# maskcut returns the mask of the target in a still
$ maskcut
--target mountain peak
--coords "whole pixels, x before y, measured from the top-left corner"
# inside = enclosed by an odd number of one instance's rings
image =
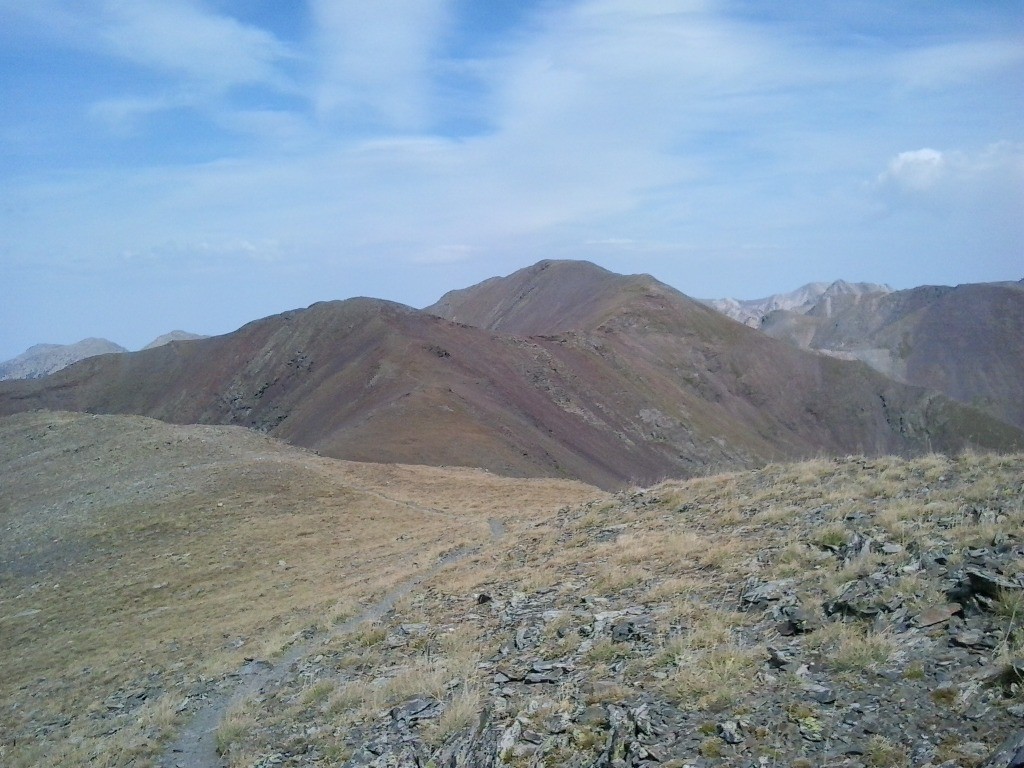
[[[181,330],[173,330],[158,337],[141,349],[149,349],[161,346],[176,341],[200,340],[209,337]]]
[[[648,275],[620,275],[587,261],[563,260],[544,260],[504,277],[491,278],[471,287],[447,293],[426,311],[452,321],[496,331],[524,336],[552,334],[574,330],[591,330],[626,311],[627,306],[643,298],[697,305],[682,294]]]

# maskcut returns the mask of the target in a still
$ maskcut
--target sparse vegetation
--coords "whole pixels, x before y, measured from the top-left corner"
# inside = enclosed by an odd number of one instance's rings
[[[233,691],[230,676],[246,664],[289,659],[281,680],[232,710],[216,731],[217,748],[232,765],[253,765],[284,749],[326,763],[359,760],[364,744],[400,726],[423,764],[465,747],[482,727],[496,744],[505,737],[506,765],[561,765],[626,743],[658,744],[654,733],[685,734],[686,754],[663,749],[664,765],[683,765],[697,753],[709,760],[817,765],[831,740],[856,728],[861,715],[877,713],[872,732],[854,733],[866,765],[903,765],[912,751],[916,709],[951,730],[979,700],[989,713],[970,739],[990,749],[1022,693],[1012,665],[1023,647],[1021,589],[1005,589],[978,597],[946,594],[957,575],[1019,545],[1024,457],[817,460],[661,485],[588,502],[579,485],[514,481],[458,471],[338,464],[231,431],[260,462],[219,454],[208,459],[183,437],[193,463],[182,477],[172,472],[131,505],[104,505],[105,484],[147,483],[145,471],[83,485],[75,503],[98,502],[84,522],[58,529],[68,542],[121,558],[76,561],[78,580],[69,582],[42,546],[17,554],[21,541],[41,541],[26,507],[4,507],[4,524],[24,520],[19,536],[0,544],[35,572],[0,583],[0,649],[24,667],[5,666],[0,692],[21,706],[3,710],[4,734],[42,733],[54,715],[41,701],[61,702],[71,721],[47,741],[0,743],[4,765],[142,765],[158,756],[196,708],[183,694],[196,685],[212,698]],[[357,619],[411,573],[428,574],[381,615]],[[43,481],[12,473],[38,509],[49,509]],[[191,436],[194,430],[130,420],[142,434]],[[461,543],[473,552],[434,573],[427,568]],[[1000,579],[1018,579],[1012,557],[1002,557]],[[487,520],[500,515],[506,534],[492,537]],[[102,623],[82,602],[88,599],[107,613]],[[18,417],[35,429],[52,416]],[[891,689],[914,706],[890,701]]]
[[[893,766],[906,765],[908,756],[905,750],[885,737],[876,735],[869,740],[865,755],[867,764],[876,768],[889,768]]]
[[[418,568],[425,569],[460,543],[489,543],[487,517],[507,515],[511,488],[524,500],[520,514],[549,514],[565,503],[600,493],[580,484],[557,481],[514,481],[481,472],[394,466],[385,468],[328,460],[241,429],[174,426],[142,418],[43,413],[5,418],[0,457],[2,464],[0,561],[7,567],[0,585],[0,699],[33,704],[0,712],[0,762],[13,766],[101,764],[95,755],[130,754],[146,760],[191,716],[181,691],[203,679],[215,680],[243,665],[245,657],[274,660],[313,631],[330,632]],[[129,695],[154,683],[170,689],[160,698],[133,699]],[[44,727],[46,722],[63,722],[66,712],[70,722],[60,730]],[[381,630],[370,625],[366,641]]]

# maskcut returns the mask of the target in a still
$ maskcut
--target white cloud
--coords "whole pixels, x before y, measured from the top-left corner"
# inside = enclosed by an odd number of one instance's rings
[[[214,136],[206,163],[163,167],[140,165],[10,180],[0,190],[0,211],[15,211],[0,229],[0,254],[93,255],[97,265],[121,252],[159,254],[161,263],[237,262],[248,271],[263,252],[282,263],[329,267],[350,260],[471,268],[501,253],[513,267],[548,255],[618,259],[622,269],[673,276],[661,266],[748,276],[757,264],[812,263],[814,276],[844,273],[820,263],[824,253],[907,251],[913,243],[940,241],[948,253],[985,231],[988,251],[1006,260],[1016,231],[1008,212],[1021,195],[1022,159],[1021,135],[1004,73],[1018,61],[1013,47],[977,35],[941,49],[844,36],[842,46],[775,19],[729,14],[730,4],[660,0],[543,2],[515,32],[474,42],[471,61],[451,57],[449,30],[461,6],[444,0],[388,0],[382,3],[313,0],[311,39],[286,46],[271,34],[192,1],[76,2],[73,18],[53,0],[36,1],[57,14],[62,39],[160,75],[138,80],[137,92],[121,94],[125,76],[94,102],[92,115],[116,127],[137,127],[129,154],[142,150],[149,130],[172,131],[176,122],[139,120],[161,110],[188,107],[206,123],[198,136]],[[252,83],[285,93],[265,103],[232,99],[232,87]],[[445,79],[461,67],[474,82],[464,93]],[[470,130],[450,129],[453,100],[457,115],[473,117]],[[866,280],[901,282],[885,273],[860,272]],[[405,272],[379,291],[392,297]],[[966,87],[953,75],[959,66],[973,78]],[[782,269],[762,269],[780,282]],[[308,290],[328,291],[321,280]]]
[[[947,162],[942,152],[927,147],[916,150],[901,152],[891,160],[887,169],[879,178],[880,183],[885,184],[891,183],[903,189],[914,191],[927,190],[940,182],[947,169]]]
[[[324,123],[318,126],[297,113],[220,109],[211,113],[219,124],[295,143],[290,157],[262,157],[153,174],[138,200],[153,200],[137,217],[156,230],[188,227],[262,239],[303,237],[311,242],[334,243],[333,250],[373,248],[430,260],[452,258],[446,244],[461,243],[472,254],[516,240],[623,238],[672,244],[699,236],[704,243],[754,241],[758,227],[769,230],[802,223],[794,212],[806,211],[822,194],[804,174],[826,175],[830,164],[851,164],[850,139],[860,128],[845,121],[844,100],[864,97],[845,88],[864,76],[839,57],[723,16],[714,3],[606,0],[547,7],[530,25],[531,34],[495,50],[485,65],[489,132],[461,140],[428,135],[432,119],[431,82],[442,62],[438,45],[453,12],[448,3],[394,0],[387,5],[319,0],[314,4],[316,76],[304,86],[319,102]],[[151,42],[156,29],[167,26],[170,41],[191,24],[204,31],[193,45],[194,69],[181,68],[184,78],[200,77],[213,48],[224,46],[231,62],[215,82],[274,77],[276,62],[285,54],[274,40],[186,3],[167,18],[148,1],[135,13],[125,2],[108,5],[107,25],[139,40],[136,48],[117,47],[124,55],[171,71],[187,56],[172,45]],[[901,153],[884,174],[890,183],[912,191],[936,183],[946,171],[947,159],[934,149]],[[185,95],[103,101],[95,111],[116,122],[190,98]],[[348,121],[377,129],[375,137],[353,145],[351,135],[333,128]],[[762,178],[770,180],[773,195],[765,198]],[[794,120],[806,136],[796,137]]]
[[[1002,140],[975,152],[960,150],[939,151],[929,148],[901,152],[892,159],[887,169],[877,177],[881,189],[893,188],[910,195],[940,195],[952,198],[977,194],[988,189],[1000,195],[1011,192],[1014,185],[1024,185],[1024,145]],[[1024,192],[1024,186],[1019,191]]]
[[[269,32],[207,8],[198,0],[82,0],[73,4],[44,0],[35,0],[31,3],[0,2],[0,24],[8,23],[15,34],[29,36],[75,50],[104,56],[114,62],[134,65],[150,72],[150,78],[140,78],[129,69],[110,90],[109,95],[96,98],[88,108],[88,115],[118,134],[134,134],[140,119],[164,111],[183,108],[201,110],[212,119],[231,111],[222,99],[235,86],[258,85],[279,93],[299,96],[298,85],[287,71],[297,60],[297,54]],[[101,84],[112,69],[104,67],[96,82]],[[134,80],[138,84],[123,85]]]
[[[34,0],[30,3],[7,0],[0,2],[0,12],[11,25],[20,25],[45,39],[59,40],[63,45],[108,55],[217,89],[239,84],[262,83],[284,88],[287,84],[278,64],[294,57],[295,53],[266,30],[242,23],[233,17],[213,12],[197,0],[80,0],[74,3],[65,3],[58,0]]]
[[[186,77],[192,81],[220,89],[240,84],[261,83],[282,87],[286,84],[276,64],[290,55],[285,45],[265,30],[243,24],[231,17],[214,13],[189,0],[166,2],[159,0],[105,0],[99,20],[99,36],[109,52],[142,65]]]
[[[429,113],[432,61],[441,36],[450,17],[451,0],[382,0],[375,2],[360,0],[312,0],[312,14],[317,27],[316,44],[320,66],[316,100],[320,114],[332,122],[405,130],[424,128]]]

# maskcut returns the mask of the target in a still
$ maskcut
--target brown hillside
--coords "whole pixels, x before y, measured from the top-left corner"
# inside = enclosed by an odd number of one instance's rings
[[[756,466],[771,460],[820,454],[907,453],[932,449],[954,451],[970,445],[1004,450],[1024,445],[1022,432],[930,393],[893,382],[861,365],[803,352],[737,324],[648,277],[620,277],[586,264],[550,261],[481,288],[502,311],[492,316],[495,324],[523,333],[545,327],[549,335],[524,338],[453,322],[399,305],[370,299],[330,302],[256,321],[229,335],[83,362],[42,381],[0,384],[0,414],[39,408],[145,415],[177,423],[234,424],[253,428],[335,457],[366,461],[478,466],[509,475],[574,477],[605,487],[705,472],[707,468]],[[471,288],[460,295],[464,306],[487,304]]]
[[[545,260],[503,278],[493,278],[471,287],[450,292],[425,311],[459,323],[521,336],[549,334],[572,330],[591,330],[614,317],[621,307],[644,297],[652,301],[669,296],[677,305],[688,300],[680,293],[646,275],[622,276],[588,262],[561,260]],[[664,309],[649,304],[650,309]]]

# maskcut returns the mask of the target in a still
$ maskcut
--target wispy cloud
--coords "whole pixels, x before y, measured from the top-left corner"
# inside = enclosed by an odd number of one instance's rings
[[[422,130],[429,127],[433,67],[443,33],[450,20],[452,0],[385,0],[369,3],[358,0],[311,0],[312,12],[316,27],[314,45],[318,62],[315,99],[321,117],[334,125],[354,125],[364,130]]]
[[[903,190],[914,191],[922,191],[933,187],[940,182],[947,171],[947,162],[942,152],[929,148],[901,152],[891,160],[887,169],[879,177],[880,184],[885,185],[891,184]]]
[[[289,56],[288,48],[267,31],[243,24],[231,17],[215,13],[189,0],[168,3],[160,0],[106,0],[97,21],[97,37],[111,53],[145,66],[184,76],[190,80],[219,90],[235,85],[256,83],[283,87],[287,84],[277,65]]]
[[[1017,39],[1003,38],[952,42],[926,46],[906,52],[896,57],[894,64],[896,73],[910,86],[929,89],[935,89],[952,85],[968,85],[980,78],[1024,63],[1024,46],[1018,34]]]

